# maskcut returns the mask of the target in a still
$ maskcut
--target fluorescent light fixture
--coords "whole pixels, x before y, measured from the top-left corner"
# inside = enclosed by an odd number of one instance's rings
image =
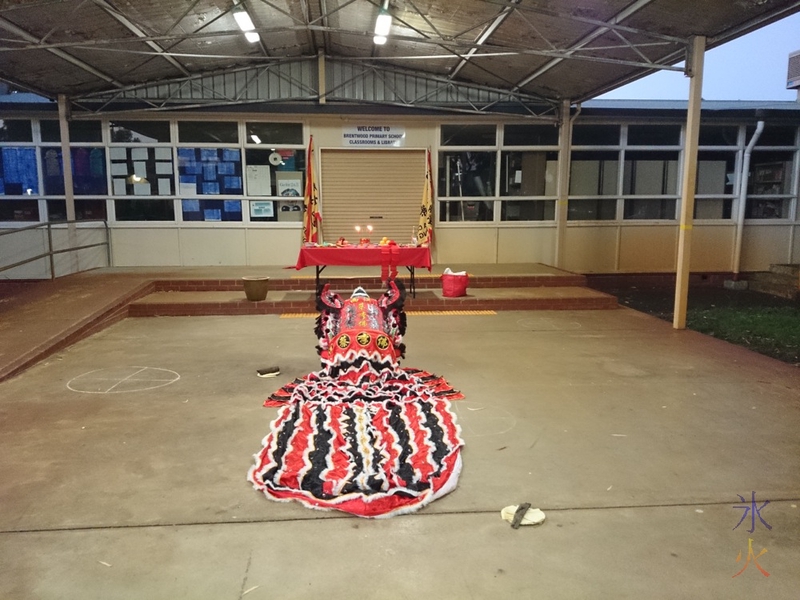
[[[251,140],[256,144],[261,144],[261,141],[259,137],[255,134],[251,134]]]
[[[254,31],[247,31],[246,33],[245,31],[245,36],[248,41],[248,42],[253,43],[257,42],[261,39],[258,33]]]
[[[255,28],[254,24],[249,14],[246,10],[242,9],[236,9],[233,11],[233,15],[238,25],[243,32],[248,32],[254,30]]]
[[[383,36],[379,36],[377,35],[373,37],[374,44],[378,45],[382,45],[386,44],[387,40],[387,37]]]
[[[386,37],[390,32],[392,21],[391,15],[383,9],[381,9],[376,20],[374,34],[379,37]]]

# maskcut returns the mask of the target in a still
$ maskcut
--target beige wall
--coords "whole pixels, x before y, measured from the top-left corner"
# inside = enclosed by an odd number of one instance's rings
[[[164,228],[122,228],[114,227],[111,232],[113,265],[122,267],[131,266],[181,266],[181,262],[178,229],[174,227]]]
[[[677,254],[678,227],[674,225],[653,225],[651,226],[626,226],[620,228],[620,245],[619,272],[674,272],[676,268]]]
[[[498,229],[494,228],[478,228],[458,227],[460,228],[436,229],[434,236],[434,245],[435,249],[434,258],[435,262],[442,265],[471,263],[480,264],[492,264],[498,262],[497,257]]]
[[[789,262],[791,225],[781,224],[779,225],[746,225],[743,230],[741,260],[740,270],[745,272],[750,271],[762,271],[769,270],[769,265]]]
[[[497,263],[540,263],[552,265],[555,260],[555,225],[550,226],[503,228],[498,230]]]
[[[301,243],[302,233],[297,229],[247,229],[246,234],[247,265],[283,265],[288,266],[296,263]]]
[[[567,270],[583,273],[602,273],[615,272],[618,230],[618,226],[572,226],[565,229],[565,254],[563,268]]]
[[[735,240],[735,228],[734,224],[726,225],[702,225],[695,221],[692,232],[692,239],[690,259],[690,270],[704,272],[730,272],[733,268],[733,251]]]
[[[116,228],[112,230],[112,254],[115,266],[205,266],[228,265],[279,265],[286,266],[295,264],[301,241],[301,231],[297,228],[289,228],[197,227],[181,229],[171,227],[167,228]]]

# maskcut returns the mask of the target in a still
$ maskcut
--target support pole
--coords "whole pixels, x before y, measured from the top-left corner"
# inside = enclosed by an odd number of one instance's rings
[[[570,115],[571,109],[571,102],[563,99],[560,111],[560,128],[557,191],[558,196],[555,209],[556,234],[555,253],[555,268],[563,268],[565,260],[565,235],[568,212],[569,183],[571,150],[572,128],[573,120]]]
[[[323,51],[319,49],[318,56],[318,86],[319,104],[326,104],[326,71],[325,56]]]
[[[697,171],[697,161],[702,95],[702,91],[704,56],[706,40],[704,36],[696,36],[692,39],[691,54],[687,61],[690,79],[689,100],[687,115],[686,135],[682,171],[681,206],[673,326],[676,329],[685,329],[690,265],[691,244]]]
[[[58,105],[62,160],[62,165],[65,196],[68,242],[69,247],[77,246],[77,236],[74,222],[76,218],[73,183],[72,165],[68,121],[68,104],[66,95],[58,94]],[[74,273],[79,271],[77,253],[69,251],[70,261],[70,273]]]

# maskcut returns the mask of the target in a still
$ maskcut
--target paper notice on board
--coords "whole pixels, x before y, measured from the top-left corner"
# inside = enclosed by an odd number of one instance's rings
[[[195,181],[184,181],[182,177],[180,182],[179,189],[179,194],[183,196],[193,196],[197,194],[197,186]]]
[[[123,196],[127,194],[126,187],[126,182],[124,178],[115,178],[112,180],[113,190],[113,195],[118,196]]]

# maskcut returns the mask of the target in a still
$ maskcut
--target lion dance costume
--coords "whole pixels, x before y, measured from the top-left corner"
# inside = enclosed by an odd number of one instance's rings
[[[405,295],[402,285],[390,279],[387,291],[376,301],[359,287],[345,300],[325,286],[318,298],[317,338],[322,368],[283,387],[267,399],[264,406],[281,407],[247,477],[253,485],[270,499],[280,501],[297,500],[310,508],[339,510],[363,517],[385,517],[412,512],[454,489],[461,469],[460,449],[463,444],[449,401],[464,398],[442,378],[420,370],[400,367],[397,361],[404,356],[403,338],[406,322],[403,306]]]

